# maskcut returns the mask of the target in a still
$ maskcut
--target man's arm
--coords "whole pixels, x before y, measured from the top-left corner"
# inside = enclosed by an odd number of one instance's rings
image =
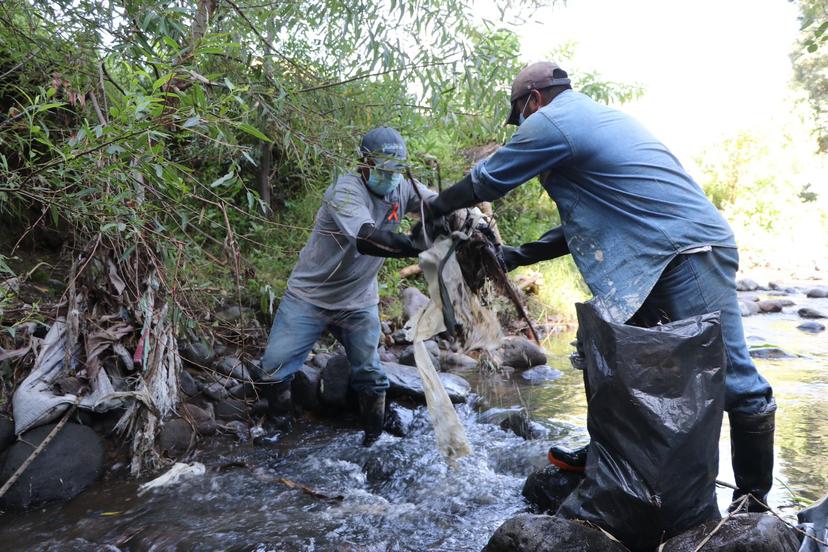
[[[526,243],[518,247],[503,246],[503,257],[509,271],[518,267],[537,263],[541,261],[553,259],[569,254],[569,249],[565,239],[562,226],[558,226],[550,230],[544,234],[536,241]]]
[[[411,238],[407,235],[385,230],[377,229],[373,223],[368,223],[363,225],[358,234],[356,240],[356,245],[358,252],[362,254],[383,257],[401,258],[408,257],[415,257],[419,255],[420,249],[415,246]]]
[[[490,157],[478,163],[466,177],[451,187],[445,190],[429,203],[429,216],[435,218],[442,216],[461,208],[469,207],[481,201],[490,201],[500,198],[513,189],[541,173],[551,170],[569,161],[573,154],[570,142],[560,129],[542,112],[538,112],[523,123],[507,144],[500,148]]]

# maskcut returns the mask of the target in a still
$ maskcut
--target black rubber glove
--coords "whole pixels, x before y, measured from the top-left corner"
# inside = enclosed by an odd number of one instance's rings
[[[561,225],[550,230],[544,234],[536,241],[524,244],[519,247],[502,246],[503,257],[508,271],[513,270],[518,267],[533,264],[545,260],[554,259],[565,255],[569,253],[569,249]]]
[[[417,257],[421,250],[415,246],[410,236],[386,230],[377,229],[374,224],[366,223],[361,227],[356,240],[357,249],[359,253],[373,256],[394,258]]]
[[[427,215],[436,218],[444,216],[459,209],[470,207],[481,201],[475,196],[471,175],[469,174],[455,184],[443,191],[428,203]]]

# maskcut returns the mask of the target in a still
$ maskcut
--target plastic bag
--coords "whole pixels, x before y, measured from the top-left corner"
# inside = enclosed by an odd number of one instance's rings
[[[558,511],[559,516],[589,521],[605,529],[632,550],[652,550],[663,540],[706,521],[721,518],[716,504],[715,483],[718,467],[718,445],[724,406],[725,357],[718,312],[650,328],[614,324],[603,320],[593,304],[576,304],[588,383],[588,428],[591,439],[584,482],[564,501]]]
[[[818,539],[823,542],[828,542],[828,494],[815,504],[803,510],[797,514],[800,529],[804,531],[807,536],[803,540],[798,552],[828,552],[828,546],[820,543],[814,539]]]

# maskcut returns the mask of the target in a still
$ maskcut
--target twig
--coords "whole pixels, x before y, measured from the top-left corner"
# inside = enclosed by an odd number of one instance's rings
[[[694,552],[699,552],[724,524],[730,518],[744,506],[746,502],[751,496],[749,493],[740,498],[737,505],[728,515],[721,519],[714,529],[704,538],[694,550]]]
[[[45,438],[0,489],[0,497],[4,496],[11,487],[22,475],[28,467],[29,467],[67,422],[72,413],[74,412],[80,399],[79,397],[74,404],[68,409],[59,422],[50,432]]]

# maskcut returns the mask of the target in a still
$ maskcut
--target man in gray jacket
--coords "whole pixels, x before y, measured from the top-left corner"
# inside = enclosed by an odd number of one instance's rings
[[[386,257],[416,257],[420,251],[409,236],[399,233],[401,218],[407,213],[420,210],[421,198],[430,199],[436,195],[418,183],[403,177],[407,155],[405,143],[397,130],[382,126],[366,133],[360,144],[361,162],[356,171],[340,177],[326,191],[311,234],[288,281],[287,289],[280,303],[261,362],[265,395],[269,403],[269,413],[275,417],[290,410],[290,383],[294,375],[302,366],[313,345],[327,328],[344,346],[351,369],[351,385],[358,394],[361,416],[365,431],[363,446],[371,446],[382,433],[388,379],[382,367],[377,350],[381,330],[378,308],[379,301],[377,275]]]

